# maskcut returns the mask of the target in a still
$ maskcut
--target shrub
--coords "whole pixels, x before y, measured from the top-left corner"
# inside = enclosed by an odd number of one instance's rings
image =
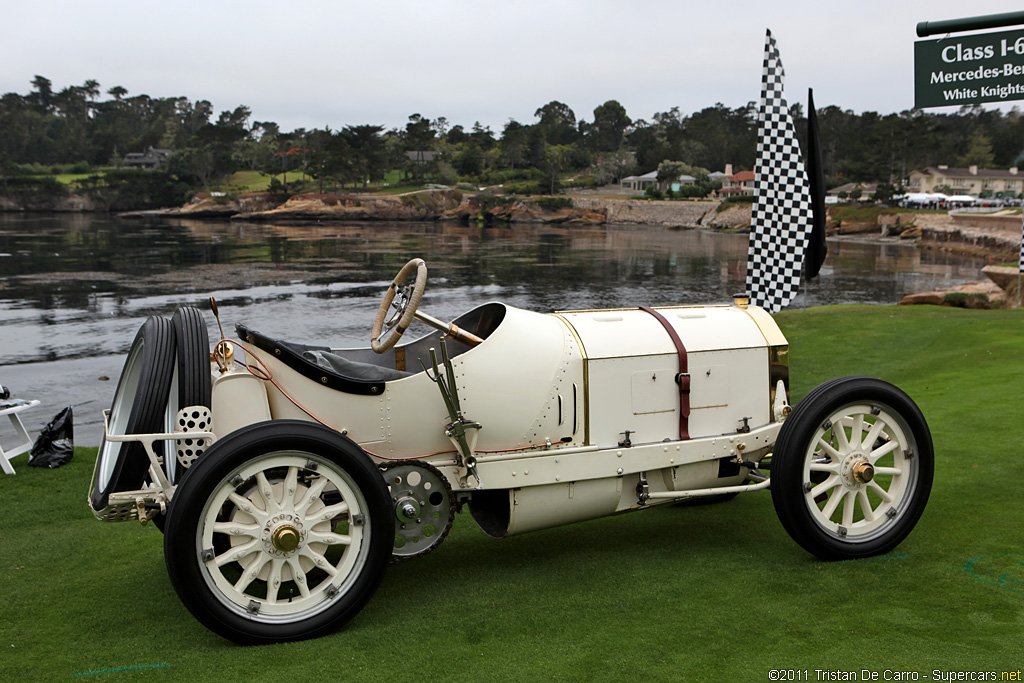
[[[539,182],[531,181],[530,182],[510,183],[506,183],[504,187],[505,191],[510,194],[519,194],[526,195],[543,194],[549,189]]]
[[[475,195],[472,199],[472,204],[479,208],[482,213],[487,213],[491,212],[496,208],[503,208],[511,206],[516,200],[514,197],[505,196],[501,196],[489,193],[481,193]]]
[[[649,185],[644,192],[644,197],[648,199],[652,199],[659,200],[664,198],[663,192],[655,185]]]
[[[572,203],[571,199],[567,197],[544,196],[537,199],[536,204],[542,208],[549,211],[558,211],[558,210],[571,207]]]

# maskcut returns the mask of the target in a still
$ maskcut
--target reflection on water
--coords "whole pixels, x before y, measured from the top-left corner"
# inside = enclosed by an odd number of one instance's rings
[[[399,224],[276,226],[224,221],[207,222],[169,219],[124,220],[104,215],[0,215],[0,383],[48,394],[54,406],[91,400],[109,404],[124,353],[145,316],[170,315],[178,304],[203,304],[210,295],[217,297],[225,326],[242,321],[261,331],[301,341],[344,345],[367,344],[371,322],[384,288],[405,261],[417,255],[427,260],[430,274],[423,308],[437,317],[450,318],[479,303],[496,299],[533,310],[728,302],[732,293],[744,291],[747,235],[629,227],[555,227],[478,228],[441,224]],[[905,294],[977,279],[984,261],[919,250],[908,244],[829,241],[829,255],[820,278],[804,287],[795,307],[840,303],[895,303]],[[80,370],[85,375],[64,389],[60,377],[75,377]],[[97,385],[95,377],[103,374],[112,380]],[[212,338],[216,330],[211,316],[207,316]],[[98,414],[101,405],[86,409]]]

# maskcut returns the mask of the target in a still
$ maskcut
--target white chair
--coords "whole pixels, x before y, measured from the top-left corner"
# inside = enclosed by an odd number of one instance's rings
[[[0,468],[7,474],[16,474],[10,460],[13,458],[32,449],[33,442],[21,419],[20,413],[39,404],[39,400],[6,399],[0,401],[0,415],[8,417],[18,439],[17,445],[7,449],[0,443]]]

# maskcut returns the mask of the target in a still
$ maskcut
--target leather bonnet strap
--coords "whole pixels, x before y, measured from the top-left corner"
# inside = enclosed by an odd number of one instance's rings
[[[680,398],[679,435],[681,440],[689,440],[688,419],[691,411],[690,404],[690,376],[688,368],[687,352],[683,343],[669,321],[661,314],[648,306],[640,306],[639,309],[653,316],[665,329],[676,348],[679,360],[679,370],[674,379],[679,386]]]

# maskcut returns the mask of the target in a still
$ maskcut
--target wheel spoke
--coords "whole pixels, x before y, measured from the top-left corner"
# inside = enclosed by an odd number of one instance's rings
[[[305,573],[302,570],[300,564],[296,558],[290,558],[286,560],[286,562],[290,569],[295,583],[298,586],[301,597],[308,598],[310,595],[309,587],[307,585]]]
[[[848,528],[853,525],[853,518],[857,492],[855,491],[849,490],[844,493],[843,501],[842,524]]]
[[[841,481],[838,475],[833,474],[825,481],[812,488],[808,495],[813,499],[814,499],[823,494],[830,489],[840,485]]]
[[[233,491],[228,494],[228,499],[235,504],[238,509],[250,515],[260,523],[268,516],[266,511],[257,507],[253,501],[240,495]]]
[[[251,584],[261,569],[270,561],[261,553],[258,552],[233,587],[240,593],[245,593],[245,589]]]
[[[860,446],[865,450],[870,450],[884,428],[886,423],[880,418],[876,418],[875,422],[871,427]]]
[[[861,448],[864,440],[864,417],[862,413],[858,413],[853,419],[853,424],[851,430],[850,446],[854,449]]]
[[[837,486],[832,492],[825,506],[821,511],[822,515],[827,519],[831,519],[840,502],[844,499],[846,489],[841,486]]]
[[[827,462],[829,463],[812,462],[809,466],[809,471],[814,472],[823,472],[838,473],[839,466],[840,466],[838,462]]]
[[[276,604],[282,580],[282,570],[286,560],[279,558],[275,558],[271,560],[271,565],[267,582],[267,600],[268,604]]]
[[[272,514],[277,511],[281,511],[281,506],[274,496],[272,486],[266,477],[265,472],[261,471],[256,474],[256,478],[259,492],[263,498],[265,503],[265,508],[268,514]]]
[[[295,502],[295,496],[298,486],[297,482],[298,470],[297,466],[289,466],[284,482],[284,490],[282,502],[282,508],[286,511],[294,510]]]
[[[873,481],[867,484],[867,487],[871,489],[875,493],[886,503],[893,503],[893,497],[884,489],[879,485]]]
[[[898,476],[902,474],[902,469],[894,467],[883,467],[879,466],[874,468],[874,476],[885,475]]]
[[[349,512],[349,506],[347,502],[342,502],[322,508],[311,515],[306,516],[304,520],[306,523],[311,525],[321,521],[329,521],[338,516]]]
[[[318,532],[314,530],[310,530],[307,535],[308,543],[319,542],[329,545],[351,545],[352,541],[351,536],[347,535],[336,534],[331,532]]]
[[[870,452],[868,457],[870,462],[873,465],[878,460],[889,453],[899,448],[900,445],[897,441],[893,440],[886,443],[886,444]]]
[[[247,536],[255,539],[259,534],[260,526],[256,524],[248,524],[232,521],[229,522],[217,522],[213,524],[212,531],[215,533],[220,533],[235,536]]]
[[[828,441],[823,437],[819,439],[817,446],[828,454],[834,462],[840,460],[842,456],[838,450]]]
[[[869,522],[875,521],[876,515],[872,507],[866,491],[865,489],[860,489],[857,493],[857,499],[859,502],[864,521]]]
[[[221,567],[230,562],[236,561],[240,562],[243,558],[259,549],[259,541],[255,538],[247,543],[235,546],[214,558],[215,566]]]
[[[326,572],[332,577],[337,576],[337,568],[330,563],[326,557],[312,549],[308,544],[299,552],[304,556],[311,560],[315,563],[316,567]]]
[[[304,516],[313,504],[320,497],[329,481],[326,478],[321,476],[308,489],[300,502],[295,505],[295,511]]]
[[[837,442],[837,446],[840,453],[847,453],[850,449],[849,441],[846,432],[846,428],[844,422],[849,419],[844,417],[845,418],[840,418],[833,423],[832,430]]]

